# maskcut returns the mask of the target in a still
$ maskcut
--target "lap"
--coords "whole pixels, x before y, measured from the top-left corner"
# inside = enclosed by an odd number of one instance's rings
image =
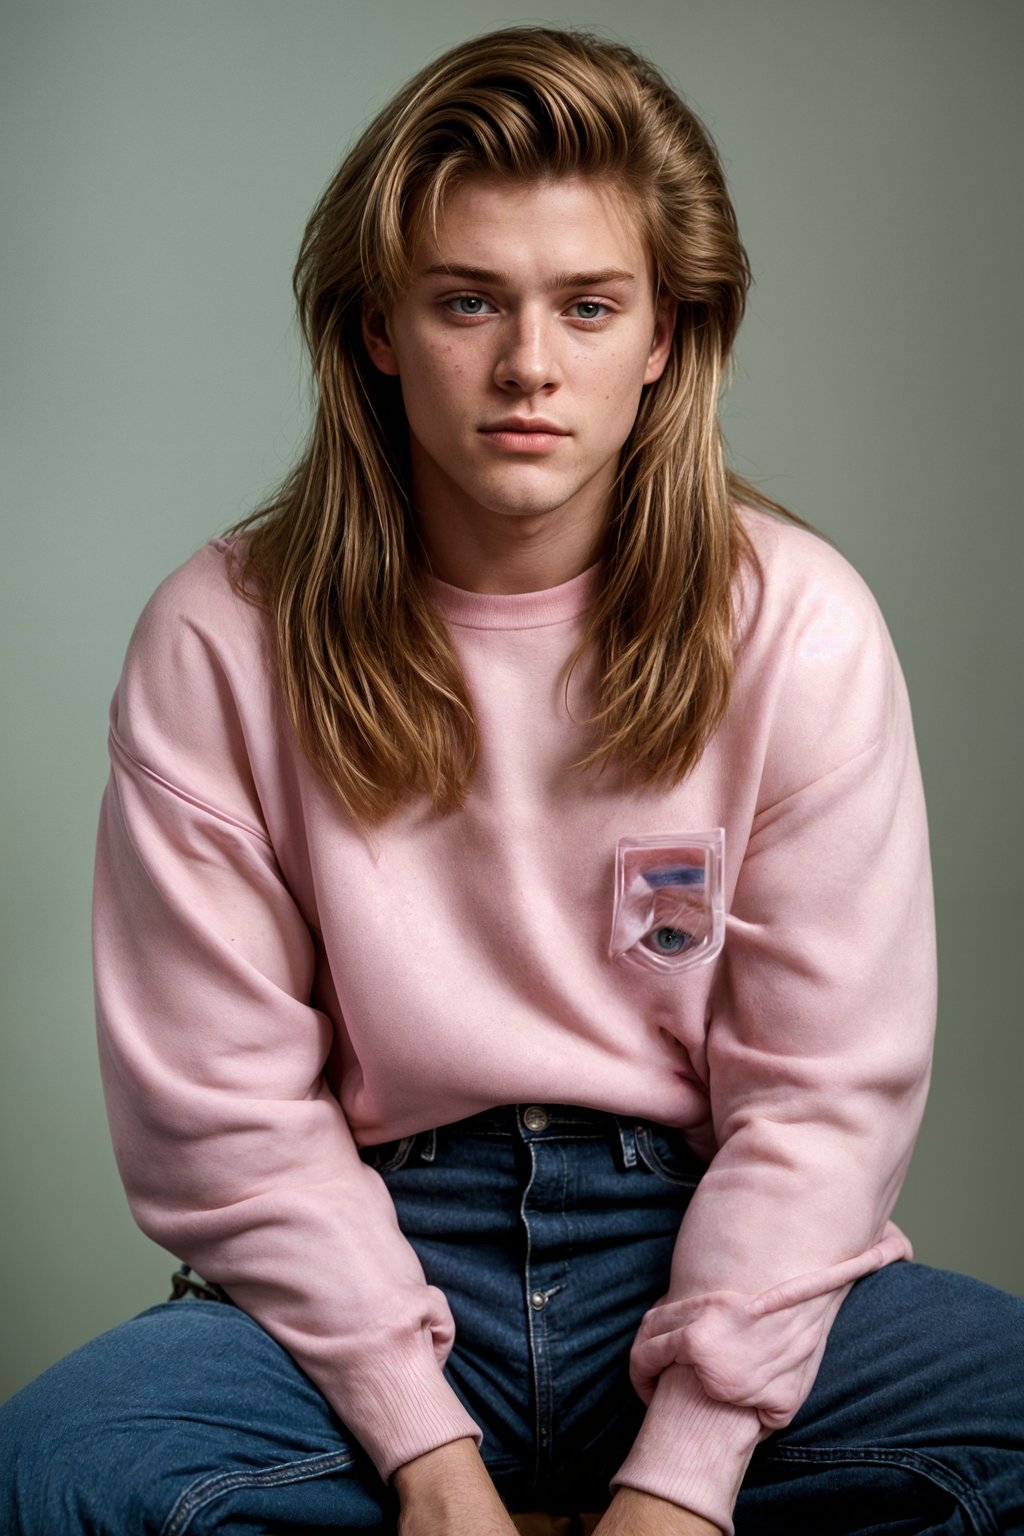
[[[578,1123],[561,1128],[556,1117],[549,1131],[530,1136],[529,1164],[509,1138],[432,1136],[428,1157],[389,1158],[383,1169],[403,1225],[430,1278],[449,1296],[457,1327],[448,1378],[484,1431],[484,1459],[511,1507],[600,1507],[642,1419],[643,1407],[628,1386],[628,1344],[644,1310],[664,1287],[678,1226],[699,1170],[652,1155],[627,1158],[617,1139],[581,1138]],[[18,1534],[155,1532],[159,1536],[199,1536],[224,1527],[236,1532],[393,1530],[394,1497],[315,1386],[259,1325],[230,1304],[186,1299],[153,1307],[59,1362],[0,1412],[0,1499],[14,1499],[18,1512],[0,1526]],[[736,1535],[941,1532],[980,1536],[1023,1531],[1024,1303],[982,1283],[917,1264],[898,1263],[857,1283],[837,1315],[814,1389],[793,1423],[758,1447],[737,1505]],[[540,1292],[546,1304],[534,1314],[526,1301]],[[542,1392],[548,1434],[538,1438]]]
[[[8,1447],[32,1445],[20,1484],[14,1471],[5,1480],[20,1509],[2,1528],[18,1532],[153,1532],[163,1536],[198,1536],[227,1526],[238,1533],[279,1530],[387,1531],[394,1528],[394,1498],[319,1392],[268,1334],[237,1308],[215,1302],[183,1300],[154,1307],[68,1356],[21,1393],[0,1415],[18,1430],[0,1437]],[[1024,1530],[1024,1302],[980,1282],[917,1264],[900,1263],[856,1284],[836,1318],[815,1387],[793,1423],[764,1442],[755,1455],[736,1508],[736,1536],[768,1536],[775,1532],[938,1532],[980,1536]],[[606,1479],[629,1447],[607,1443]],[[617,1387],[607,1402],[609,1424],[621,1408]]]

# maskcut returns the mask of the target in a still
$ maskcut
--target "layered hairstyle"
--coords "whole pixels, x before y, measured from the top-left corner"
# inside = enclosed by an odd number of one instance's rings
[[[417,73],[366,128],[323,193],[306,228],[294,274],[294,290],[315,379],[315,414],[305,454],[272,500],[235,525],[235,589],[266,610],[273,630],[282,692],[306,757],[359,823],[372,826],[415,797],[427,797],[439,813],[459,807],[472,780],[479,745],[471,699],[442,617],[427,593],[409,476],[407,428],[398,382],[377,372],[360,334],[364,304],[384,314],[412,280],[411,259],[422,220],[437,220],[450,190],[479,173],[520,183],[552,177],[598,177],[627,198],[652,258],[656,295],[677,300],[678,314],[670,358],[660,380],[646,388],[621,460],[603,543],[597,596],[569,671],[586,651],[597,656],[589,745],[579,767],[600,769],[613,761],[637,784],[678,783],[695,764],[727,706],[734,656],[734,585],[739,563],[752,555],[734,511],[739,499],[783,511],[726,468],[717,412],[729,357],[751,277],[717,153],[705,129],[657,69],[631,49],[587,33],[515,26],[460,44]]]

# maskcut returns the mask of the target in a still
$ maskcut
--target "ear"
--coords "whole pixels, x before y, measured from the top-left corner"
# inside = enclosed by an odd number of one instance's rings
[[[399,376],[398,360],[389,334],[386,316],[372,302],[368,296],[364,296],[361,317],[362,336],[367,352],[377,369],[386,375]]]
[[[654,382],[661,377],[670,355],[674,336],[678,311],[678,302],[672,297],[661,297],[657,303],[654,335],[643,382],[646,385]]]

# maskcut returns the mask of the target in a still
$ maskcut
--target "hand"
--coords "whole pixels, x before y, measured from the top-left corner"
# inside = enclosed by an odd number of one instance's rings
[[[397,1536],[517,1536],[516,1530],[489,1476],[473,1440],[463,1439],[439,1447],[397,1469],[392,1480],[401,1504]]]
[[[615,1494],[609,1507],[594,1530],[593,1536],[722,1536],[720,1529],[702,1517],[671,1502],[631,1488],[620,1488]]]

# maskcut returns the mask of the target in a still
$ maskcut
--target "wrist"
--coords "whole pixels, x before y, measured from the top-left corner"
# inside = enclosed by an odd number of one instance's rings
[[[634,1521],[637,1529],[654,1536],[722,1536],[721,1528],[696,1513],[661,1497],[629,1487],[620,1487],[615,1494],[612,1507],[620,1508],[627,1518],[631,1529]]]
[[[443,1492],[451,1487],[453,1482],[487,1475],[475,1441],[467,1437],[447,1443],[417,1457],[397,1468],[392,1475],[391,1482],[401,1501],[411,1497],[419,1499],[431,1492]]]

